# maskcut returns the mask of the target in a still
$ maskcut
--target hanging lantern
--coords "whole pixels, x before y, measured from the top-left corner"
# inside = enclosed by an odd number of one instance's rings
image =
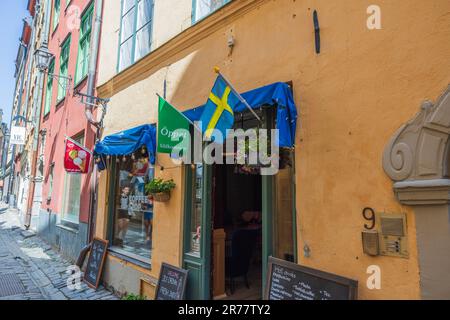
[[[111,158],[111,156],[109,154],[107,157],[107,160],[110,160]]]
[[[146,148],[144,147],[142,147],[141,152],[144,156],[146,152]]]
[[[127,160],[126,156],[123,156],[122,161],[124,162],[128,161]]]
[[[132,160],[134,161],[136,158],[134,152],[131,156]]]

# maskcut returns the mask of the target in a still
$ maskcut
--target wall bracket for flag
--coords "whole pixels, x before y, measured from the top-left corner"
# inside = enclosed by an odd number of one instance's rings
[[[105,99],[90,95],[84,94],[78,91],[74,91],[74,96],[82,97],[80,102],[83,104],[91,106],[96,107],[100,105],[106,106],[109,103],[110,99]],[[93,102],[89,102],[89,100],[91,101]]]
[[[101,137],[101,130],[103,127],[103,121],[106,115],[107,109],[107,105],[110,101],[110,99],[105,99],[94,96],[81,93],[78,89],[72,94],[76,97],[80,97],[80,102],[85,105],[85,113],[87,120],[97,128],[97,137]],[[100,120],[96,121],[94,118],[92,110],[95,107],[101,107],[102,111],[101,113]]]
[[[233,93],[237,96],[241,103],[243,103],[247,108],[261,124],[263,123],[261,119],[251,107],[248,103],[236,90],[233,86],[220,71],[220,69],[219,67],[215,67],[214,70],[227,84],[230,88]]]

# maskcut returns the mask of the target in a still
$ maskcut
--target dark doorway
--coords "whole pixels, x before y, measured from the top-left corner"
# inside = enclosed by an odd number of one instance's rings
[[[234,299],[239,300],[250,300],[261,299],[262,287],[262,187],[262,179],[260,174],[253,174],[246,171],[239,165],[215,165],[213,181],[213,242],[212,269],[213,297]]]

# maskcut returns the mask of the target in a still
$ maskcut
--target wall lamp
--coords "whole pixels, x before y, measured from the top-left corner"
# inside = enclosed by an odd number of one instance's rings
[[[51,62],[54,58],[54,54],[49,51],[47,43],[43,42],[40,48],[35,50],[34,55],[36,66],[39,71],[45,73],[50,77],[58,80],[58,84],[65,90],[68,91],[71,85],[72,81],[72,76],[66,76],[49,73],[48,70]]]

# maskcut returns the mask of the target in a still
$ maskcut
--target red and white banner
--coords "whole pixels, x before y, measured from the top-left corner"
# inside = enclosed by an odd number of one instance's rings
[[[92,152],[69,138],[66,138],[65,154],[64,159],[64,167],[67,172],[72,173],[87,174],[90,169],[90,165],[92,157]]]

